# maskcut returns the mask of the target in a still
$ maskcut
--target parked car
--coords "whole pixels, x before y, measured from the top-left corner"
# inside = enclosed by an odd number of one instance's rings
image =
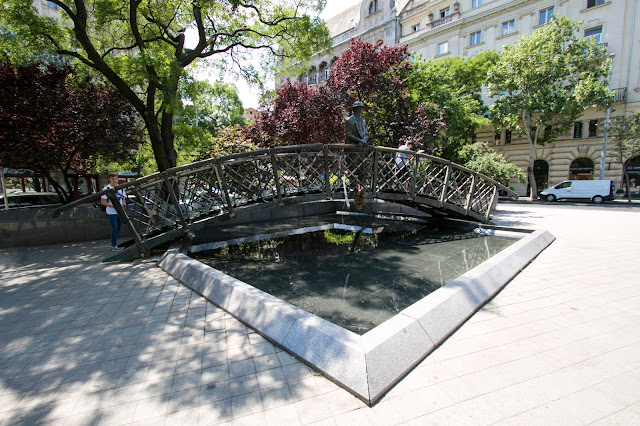
[[[581,199],[590,200],[599,205],[606,200],[614,200],[615,186],[611,180],[567,180],[548,188],[540,193],[546,200],[551,202],[563,199]]]
[[[62,201],[57,193],[47,192],[17,192],[7,194],[7,200],[9,209],[17,208],[36,207],[61,205]],[[4,210],[5,206],[4,197],[0,192],[0,210]]]

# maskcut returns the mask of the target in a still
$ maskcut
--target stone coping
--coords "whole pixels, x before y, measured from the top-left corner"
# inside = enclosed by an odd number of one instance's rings
[[[503,228],[495,230],[485,226],[479,232],[518,236],[519,240],[496,255],[405,309],[395,316],[361,336],[305,311],[189,257],[175,249],[169,251],[157,262],[160,267],[179,281],[240,320],[268,339],[281,346],[368,404],[373,405],[395,384],[498,292],[523,268],[556,238],[547,231],[536,231],[529,233],[510,233]]]

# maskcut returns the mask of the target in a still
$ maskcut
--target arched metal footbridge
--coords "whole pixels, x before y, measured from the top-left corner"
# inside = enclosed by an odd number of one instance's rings
[[[350,199],[362,188],[365,199],[378,199],[408,205],[424,211],[483,222],[487,222],[499,189],[517,197],[517,195],[499,183],[481,174],[446,160],[421,153],[413,153],[413,158],[408,165],[410,173],[399,169],[396,161],[399,150],[390,148],[343,145],[312,144],[271,148],[213,158],[153,174],[106,191],[100,192],[55,209],[53,214],[99,198],[106,194],[112,202],[123,222],[128,223],[133,231],[135,244],[125,249],[125,257],[134,258],[161,244],[187,234],[192,223],[203,219],[216,217],[221,221],[235,216],[237,210],[267,203],[280,204],[307,201],[314,199]],[[127,208],[121,208],[114,193],[123,187],[131,198]]]

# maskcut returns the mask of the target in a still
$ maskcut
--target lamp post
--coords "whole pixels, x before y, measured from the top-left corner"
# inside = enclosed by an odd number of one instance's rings
[[[606,160],[609,124],[610,118],[610,108],[611,110],[610,103],[606,110],[605,125],[604,130],[603,141],[603,145],[601,159],[599,180],[603,180],[604,178],[605,166]],[[608,89],[610,90],[612,74],[612,70],[610,70],[608,82]],[[615,53],[610,53],[612,54],[608,55],[612,62],[615,55]]]

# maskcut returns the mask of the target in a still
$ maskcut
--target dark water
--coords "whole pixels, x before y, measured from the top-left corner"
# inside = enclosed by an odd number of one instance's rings
[[[359,233],[335,229],[235,245],[193,254],[194,258],[253,286],[358,334],[363,334],[440,287],[478,265],[516,241],[511,238],[480,235],[470,230],[423,227],[412,231],[397,232]]]

